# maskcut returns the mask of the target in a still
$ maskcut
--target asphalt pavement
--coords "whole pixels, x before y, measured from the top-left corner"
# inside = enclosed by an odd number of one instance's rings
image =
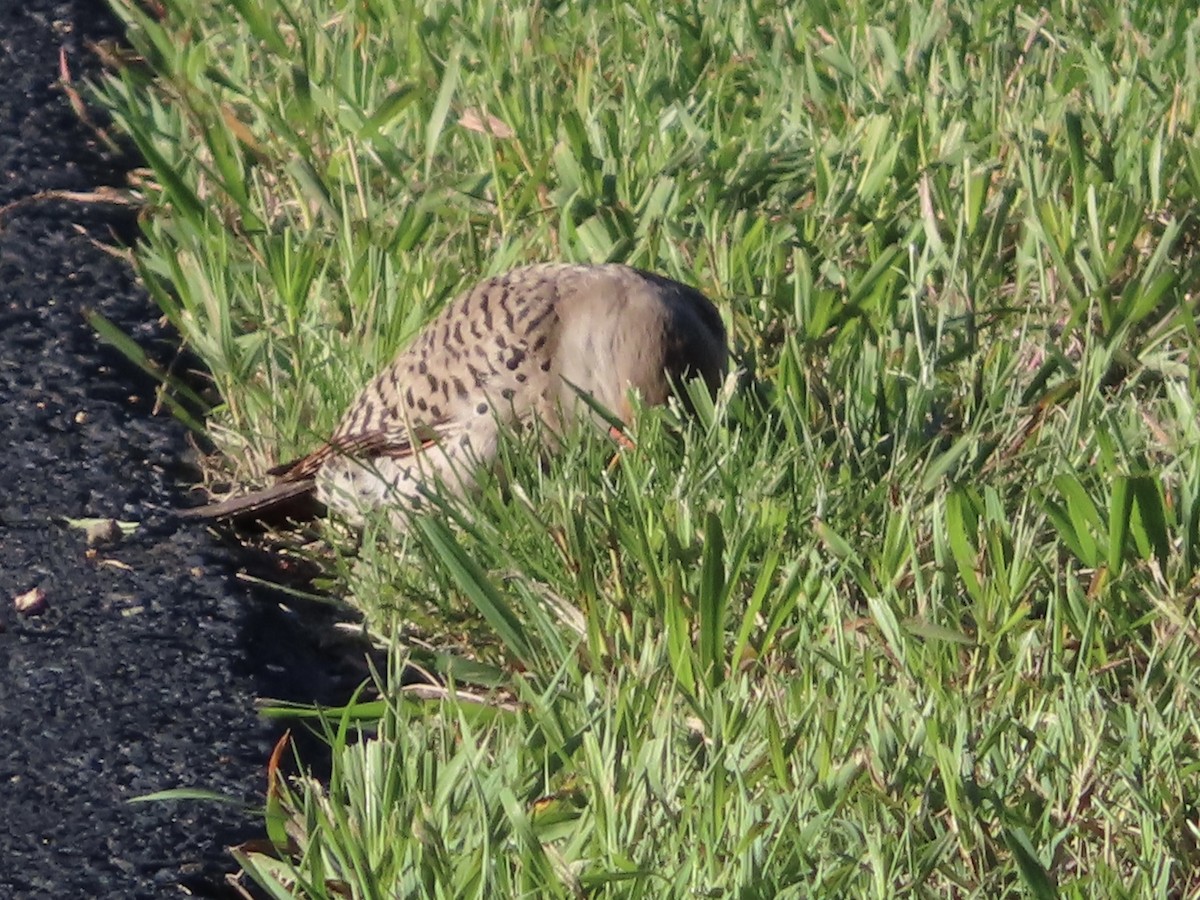
[[[86,309],[99,310],[165,365],[175,355],[177,340],[164,326],[126,261],[104,249],[136,236],[135,210],[86,200],[35,200],[18,204],[0,218],[0,898],[234,897],[224,878],[236,868],[226,846],[263,835],[261,817],[237,807],[185,801],[130,804],[132,797],[183,786],[217,791],[246,804],[262,804],[266,760],[284,725],[260,719],[254,707],[259,697],[338,703],[357,681],[353,668],[330,656],[314,624],[237,577],[247,558],[243,550],[171,515],[195,479],[186,429],[155,405],[154,382],[99,340],[83,316]],[[121,35],[103,2],[0,1],[0,208],[47,191],[91,192],[122,185],[137,159],[109,151],[75,115],[58,83],[61,51],[75,80],[98,72],[88,42]],[[139,527],[113,546],[89,549],[85,534],[66,519],[116,519]],[[34,590],[44,597],[39,614],[19,613],[13,600]]]

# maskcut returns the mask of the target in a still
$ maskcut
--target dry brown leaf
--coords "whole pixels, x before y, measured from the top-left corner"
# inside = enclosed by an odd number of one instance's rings
[[[475,108],[468,108],[463,113],[459,120],[458,124],[468,130],[506,140],[511,139],[516,136],[514,130],[504,122],[496,117]]]
[[[41,587],[35,587],[27,591],[17,595],[13,599],[13,606],[20,615],[31,616],[38,615],[46,609],[47,603],[47,594]]]

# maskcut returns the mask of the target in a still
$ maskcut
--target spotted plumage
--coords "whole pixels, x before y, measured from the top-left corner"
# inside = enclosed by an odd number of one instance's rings
[[[272,470],[279,480],[271,487],[189,512],[203,517],[256,518],[307,494],[354,522],[370,507],[408,509],[423,487],[440,483],[459,494],[470,488],[476,471],[494,460],[500,428],[540,418],[552,434],[578,420],[599,420],[580,396],[581,392],[623,420],[629,419],[631,389],[648,405],[666,401],[674,383],[699,376],[715,391],[727,365],[726,333],[716,308],[700,292],[667,278],[619,265],[548,264],[524,267],[481,282],[452,301],[357,397],[328,441],[310,455]]]

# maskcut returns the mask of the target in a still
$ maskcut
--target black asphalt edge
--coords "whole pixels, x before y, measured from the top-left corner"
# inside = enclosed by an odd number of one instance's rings
[[[285,725],[259,719],[254,702],[263,697],[338,704],[347,698],[363,673],[341,653],[326,651],[318,628],[237,577],[247,558],[195,525],[181,526],[170,510],[186,504],[189,446],[184,427],[154,408],[154,383],[98,339],[83,317],[94,308],[131,335],[161,364],[171,361],[177,346],[125,261],[102,248],[136,232],[132,211],[113,205],[41,201],[19,204],[0,220],[0,812],[0,898],[234,897],[224,877],[235,868],[226,846],[263,835],[262,816],[238,807],[186,801],[129,804],[136,796],[182,786],[217,791],[245,804],[262,805],[266,760]],[[122,185],[135,160],[114,158],[72,111],[57,81],[61,50],[76,80],[98,73],[88,42],[121,36],[119,27],[101,1],[0,3],[0,208],[48,189],[83,192]],[[140,526],[117,545],[89,555],[82,532],[64,524],[66,518],[114,518]],[[12,598],[32,589],[45,591],[45,610],[33,617],[17,613]]]

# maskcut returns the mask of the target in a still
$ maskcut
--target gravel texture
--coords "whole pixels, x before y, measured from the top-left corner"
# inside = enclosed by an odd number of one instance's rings
[[[186,430],[165,414],[153,415],[153,384],[115,352],[100,344],[83,318],[85,308],[98,309],[165,363],[175,349],[125,262],[98,247],[134,234],[132,211],[95,204],[38,202],[19,205],[0,221],[0,898],[233,896],[223,877],[236,868],[225,847],[262,833],[261,817],[236,807],[194,802],[128,803],[140,794],[182,786],[215,790],[251,804],[262,804],[265,761],[284,726],[259,720],[253,705],[260,696],[332,703],[344,698],[357,673],[325,655],[311,626],[235,578],[241,551],[220,545],[202,527],[179,527],[169,510],[187,504]],[[133,159],[113,160],[75,116],[57,82],[60,48],[64,48],[76,80],[96,73],[86,42],[120,34],[103,2],[0,2],[0,207],[45,189],[86,191],[122,184]],[[64,524],[63,517],[109,517],[141,524],[135,534],[89,558],[83,533]],[[41,615],[20,615],[12,598],[33,588],[45,590],[46,606]]]

